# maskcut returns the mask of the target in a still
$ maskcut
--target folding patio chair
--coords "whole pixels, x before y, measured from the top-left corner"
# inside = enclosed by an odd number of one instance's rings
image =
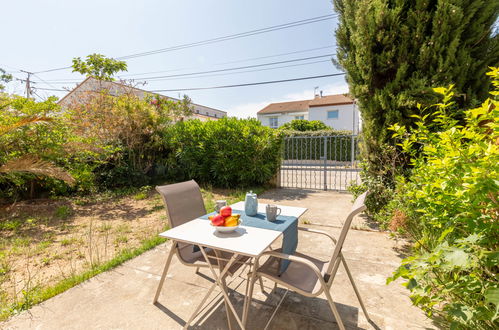
[[[249,292],[249,298],[251,299],[253,291],[255,280],[264,277],[274,281],[275,285],[279,284],[290,290],[309,297],[316,297],[324,293],[326,297],[331,310],[340,328],[345,329],[330,292],[332,284],[340,264],[343,264],[350,281],[364,313],[368,321],[371,322],[368,314],[342,252],[342,247],[351,224],[353,217],[366,209],[364,202],[368,192],[365,192],[356,199],[348,216],[344,224],[339,237],[337,240],[325,232],[317,230],[305,228],[297,228],[300,230],[323,235],[330,238],[335,246],[334,251],[329,262],[322,261],[310,256],[304,254],[298,253],[291,255],[281,253],[279,249],[263,253],[255,262],[255,271],[251,276]],[[285,272],[281,274],[278,273],[280,262],[282,260],[290,260],[290,263]],[[245,325],[251,303],[248,303],[243,317],[243,322]],[[263,256],[270,256],[260,267],[259,259]],[[285,294],[266,326],[269,325],[286,294]]]
[[[189,181],[161,186],[157,186],[156,189],[161,195],[165,204],[169,226],[171,229],[206,214],[206,210],[204,204],[199,186],[193,179]],[[172,247],[167,259],[159,285],[153,302],[156,303],[159,297],[173,254],[175,254],[183,265],[192,267],[196,267],[196,274],[200,267],[209,267],[201,251],[191,244],[175,242]],[[220,269],[224,268],[228,260],[232,257],[232,253],[221,251],[217,251],[210,249],[204,249],[207,251],[208,259],[213,266]],[[232,276],[243,264],[246,259],[241,258],[230,267],[226,274]]]

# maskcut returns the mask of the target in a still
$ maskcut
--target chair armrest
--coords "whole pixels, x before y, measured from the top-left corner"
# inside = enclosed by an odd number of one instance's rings
[[[302,227],[298,227],[298,230],[303,231],[305,231],[318,234],[324,235],[331,239],[334,243],[335,244],[337,243],[336,239],[329,234],[323,231],[319,230],[317,230],[309,228]]]
[[[315,272],[318,277],[322,277],[322,275],[320,271],[316,265],[309,260],[304,258],[292,255],[277,252],[273,251],[267,251],[258,256],[255,262],[258,267],[258,261],[260,257],[265,256],[265,255],[287,260],[304,264],[310,268]]]

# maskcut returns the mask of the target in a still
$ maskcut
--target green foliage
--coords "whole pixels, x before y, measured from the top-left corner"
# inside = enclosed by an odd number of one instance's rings
[[[411,157],[410,161],[413,169],[409,179],[398,179],[396,202],[389,205],[392,209],[392,229],[399,229],[411,236],[416,243],[411,256],[405,259],[391,279],[405,278],[407,287],[411,290],[413,302],[444,325],[456,329],[497,329],[499,325],[499,303],[498,299],[499,285],[497,274],[499,270],[499,204],[498,200],[499,182],[499,121],[499,71],[496,67],[491,73],[496,90],[492,92],[492,96],[479,107],[464,111],[465,124],[461,125],[452,110],[454,91],[453,87],[434,90],[443,95],[443,101],[430,111],[422,110],[423,115],[416,117],[416,128],[407,130],[402,125],[393,125],[394,137],[400,139],[399,146]]]
[[[299,119],[301,120],[293,120],[290,122],[286,123],[279,128],[279,129],[283,130],[306,131],[313,131],[326,130],[330,129],[327,125],[322,122],[318,120],[311,121],[307,120],[303,120]]]
[[[354,159],[357,152],[357,147],[358,138],[351,135],[341,135],[341,131],[325,130],[321,131],[309,132],[314,134],[295,134],[298,133],[306,133],[308,132],[285,131],[287,135],[284,139],[285,149],[284,160],[314,160],[318,161],[326,159],[334,161],[345,162],[352,160],[352,142],[354,145]]]
[[[186,98],[180,101],[175,101],[148,95],[144,98],[140,98],[132,93],[128,93],[118,96],[112,96],[104,90],[102,93],[92,94],[85,98],[86,102],[72,105],[68,110],[68,115],[75,133],[89,141],[94,141],[94,147],[89,150],[95,150],[96,155],[105,153],[106,157],[101,157],[101,161],[95,164],[95,180],[101,187],[110,188],[133,186],[141,186],[149,183],[153,168],[162,157],[166,157],[163,140],[163,131],[172,124],[174,119],[191,114],[190,99]]]
[[[313,131],[308,131],[286,130],[282,130],[284,136],[312,136],[316,137],[329,136],[351,136],[353,132],[346,130],[335,130],[330,128],[326,128],[328,129]]]
[[[169,157],[164,165],[169,177],[173,180],[179,181],[192,178],[201,183],[207,183],[221,187],[232,187],[256,185],[266,183],[275,175],[280,165],[282,141],[280,132],[261,125],[259,121],[255,119],[222,118],[221,120],[202,122],[198,120],[190,120],[177,123],[165,132],[164,140],[169,150]]]
[[[79,56],[73,59],[72,63],[73,72],[77,72],[84,75],[96,78],[96,79],[110,81],[115,80],[111,77],[116,73],[122,71],[127,71],[127,64],[125,61],[121,61],[110,58],[107,58],[103,55],[93,53],[95,54],[87,55],[86,60],[82,60]]]
[[[67,184],[57,180],[40,176],[39,174],[51,175],[55,177],[63,178],[63,172],[51,164],[63,165],[61,161],[67,156],[66,145],[71,139],[70,131],[59,115],[60,109],[54,96],[42,102],[37,102],[32,99],[4,94],[0,94],[0,166],[0,172],[5,173],[0,177],[1,197],[12,197],[32,193],[34,188],[40,185],[44,185],[53,189],[58,186],[67,186]]]
[[[453,84],[456,95],[460,100],[460,106],[475,104],[486,99],[490,84],[484,74],[489,66],[499,64],[499,39],[493,28],[499,14],[499,2],[478,0],[468,1],[430,1],[426,0],[404,1],[372,0],[334,0],[335,7],[340,16],[336,34],[337,46],[337,64],[345,71],[351,94],[356,98],[362,115],[364,142],[363,157],[368,164],[366,176],[375,177],[377,172],[384,172],[378,156],[385,153],[385,145],[395,145],[387,128],[396,123],[411,128],[417,120],[413,115],[422,115],[416,104],[429,105],[435,103],[437,96],[432,90],[431,86],[445,86]],[[375,179],[387,181],[389,177]],[[408,165],[402,162],[400,166]]]
[[[6,87],[1,83],[7,83],[11,81],[13,77],[11,74],[6,73],[6,71],[1,68],[0,69],[0,92]]]
[[[63,206],[60,206],[55,210],[54,215],[58,218],[64,220],[68,218],[72,215],[73,211],[72,210],[69,206],[65,205],[61,205]]]

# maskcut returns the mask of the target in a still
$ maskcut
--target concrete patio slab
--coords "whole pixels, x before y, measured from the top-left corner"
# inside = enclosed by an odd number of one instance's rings
[[[111,271],[101,274],[47,301],[0,324],[3,329],[181,329],[212,283],[207,269],[201,270],[201,276],[195,274],[195,269],[182,265],[175,257],[157,305],[153,305],[152,301],[170,245],[169,241]],[[422,329],[433,328],[431,323],[420,310],[411,305],[407,290],[398,283],[385,284],[386,279],[399,264],[404,246],[403,242],[390,240],[387,233],[351,230],[344,246],[344,253],[375,326],[367,322],[344,271],[341,266],[331,291],[347,329]],[[308,298],[289,292],[268,329],[338,329],[325,298]],[[280,204],[305,206],[310,209],[307,217],[313,223],[310,227],[319,228],[337,236],[339,232],[334,219],[327,222],[328,216],[334,216],[341,222],[340,215],[351,203],[351,196],[343,193],[339,198],[320,192],[307,192],[293,198],[291,192],[275,190],[265,194],[265,200]],[[272,283],[265,281],[266,290],[263,294],[257,285],[249,316],[248,329],[263,329],[285,291],[281,287],[271,294]],[[215,291],[209,299],[209,305],[203,309],[193,325],[193,329],[227,329],[225,308],[219,292]],[[327,260],[332,249],[327,238],[307,233],[299,233],[299,251]],[[245,270],[230,280],[231,298],[237,310],[241,313],[245,286]]]
[[[289,188],[284,188],[280,189],[271,189],[262,194],[258,197],[260,202],[265,203],[277,203],[282,205],[307,207],[308,211],[302,216],[301,220],[303,221],[325,226],[342,227],[344,221],[348,215],[353,198],[351,194],[346,192],[317,190]],[[367,230],[377,230],[379,229],[376,223],[370,222],[366,216],[361,215],[354,218],[351,227],[356,229]]]

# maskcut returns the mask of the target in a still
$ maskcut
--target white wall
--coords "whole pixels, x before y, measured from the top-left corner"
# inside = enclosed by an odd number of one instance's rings
[[[103,89],[107,89],[111,95],[120,95],[124,93],[131,93],[142,99],[147,94],[154,94],[166,99],[170,99],[176,101],[177,99],[165,96],[160,94],[152,93],[136,88],[113,82],[105,81],[100,81],[93,78],[85,80],[71,93],[62,99],[59,103],[63,108],[69,106],[74,102],[80,103],[85,102],[85,95],[90,92],[97,92]],[[222,118],[227,116],[227,112],[220,110],[197,104],[191,103],[194,114],[199,114],[217,119]],[[192,116],[188,118],[201,118],[198,116]]]
[[[349,104],[345,105],[341,105],[319,106],[309,108],[309,120],[318,120],[324,122],[328,126],[334,129],[341,130],[347,130],[352,131],[353,127],[353,104]],[[337,119],[327,119],[327,112],[333,110],[339,110],[338,117]],[[359,110],[355,109],[355,133],[358,133],[359,124],[358,111]]]
[[[269,118],[273,117],[277,117],[278,119],[278,127],[280,127],[286,123],[290,122],[295,119],[296,116],[304,116],[304,120],[308,120],[308,113],[306,112],[294,112],[290,113],[285,113],[263,114],[257,114],[257,119],[261,122],[263,126],[270,126],[270,123]]]
[[[199,114],[216,118],[222,118],[227,116],[227,112],[219,110],[196,104],[192,104],[193,108],[193,112]]]

